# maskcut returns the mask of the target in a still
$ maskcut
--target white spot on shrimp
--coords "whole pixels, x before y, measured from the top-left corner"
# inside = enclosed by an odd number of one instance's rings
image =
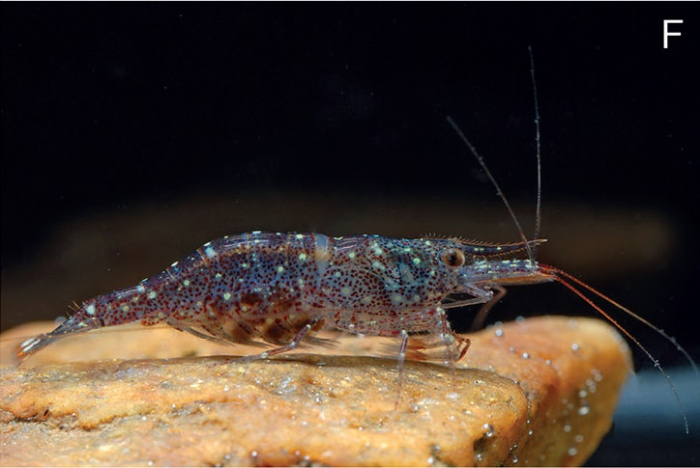
[[[343,287],[341,290],[341,294],[345,296],[349,296],[351,293],[351,289],[348,287]]]
[[[215,278],[218,280],[222,278],[224,276],[220,273],[216,273]]]
[[[229,300],[231,299],[231,293],[229,292],[225,292],[223,296],[224,300],[228,301]]]
[[[95,309],[95,305],[93,304],[91,304],[87,306],[86,311],[87,315],[94,316],[96,312]]]
[[[352,251],[348,253],[348,257],[351,259],[354,259],[356,256],[355,252],[352,252]]]
[[[176,261],[170,265],[172,266],[170,267],[174,267],[173,268],[177,266],[179,262],[177,261]]]
[[[297,234],[296,233],[295,238],[300,240],[304,238],[304,235],[302,234]]]
[[[402,276],[405,283],[409,283],[409,284],[414,282],[414,277],[410,269],[406,264],[403,263],[399,265],[399,270]]]
[[[121,308],[121,310],[125,313],[129,312],[130,308],[128,305],[123,305]]]
[[[187,287],[191,284],[190,280],[187,280],[187,279],[183,281],[183,285],[186,287]]]
[[[412,260],[413,264],[417,266],[419,266],[421,263],[421,259],[417,257],[414,257]]]
[[[307,258],[307,254],[305,253],[300,253],[298,257],[299,260],[301,261],[305,261]]]
[[[284,267],[282,266],[278,266],[277,268],[277,272],[279,273],[283,273],[284,271]]]
[[[394,294],[393,296],[392,294],[392,301],[395,303],[400,303],[404,301],[404,299],[403,295],[398,294]]]
[[[212,258],[216,256],[217,255],[215,250],[214,248],[207,245],[205,248],[205,253],[208,258]]]

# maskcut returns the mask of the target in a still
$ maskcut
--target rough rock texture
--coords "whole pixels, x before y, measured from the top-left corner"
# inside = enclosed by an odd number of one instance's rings
[[[617,334],[606,324],[596,320],[549,317],[504,324],[469,336],[473,343],[468,353],[453,369],[438,364],[407,362],[398,405],[396,359],[369,355],[386,355],[393,340],[328,334],[339,342],[334,348],[307,348],[272,360],[247,363],[236,362],[229,354],[245,354],[251,350],[219,346],[169,329],[88,334],[64,340],[30,358],[19,368],[11,364],[16,337],[47,331],[51,324],[28,326],[2,336],[0,388],[0,461],[5,465],[312,465],[578,465],[586,461],[608,429],[620,389],[630,369],[629,350]]]

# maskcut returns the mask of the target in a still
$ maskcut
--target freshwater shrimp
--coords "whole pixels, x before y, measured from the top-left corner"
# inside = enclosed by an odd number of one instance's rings
[[[407,357],[420,360],[440,360],[452,364],[461,360],[471,343],[451,329],[445,310],[483,303],[481,317],[505,291],[504,286],[532,284],[555,281],[568,288],[611,322],[643,351],[666,378],[681,409],[682,403],[670,378],[644,346],[587,295],[586,291],[644,323],[673,343],[698,371],[690,355],[664,332],[630,310],[573,276],[555,267],[539,263],[536,259],[537,248],[547,240],[539,238],[541,199],[540,131],[533,61],[530,53],[535,110],[537,173],[536,225],[533,239],[527,239],[514,212],[482,157],[452,119],[447,119],[495,187],[518,231],[520,240],[512,243],[488,243],[453,237],[428,236],[414,239],[391,238],[378,235],[361,235],[333,237],[315,233],[254,232],[224,237],[205,244],[183,260],[177,261],[155,276],[145,279],[135,286],[98,296],[83,302],[72,316],[52,331],[27,340],[19,346],[18,359],[23,360],[63,337],[101,328],[136,322],[146,325],[164,324],[199,337],[225,343],[258,344],[268,346],[264,352],[238,358],[245,361],[264,359],[296,349],[304,343],[321,341],[313,335],[325,327],[363,335],[396,337],[401,339],[398,357],[399,388],[401,383],[404,362],[412,334],[422,333],[421,348]],[[687,433],[689,423],[682,411]]]

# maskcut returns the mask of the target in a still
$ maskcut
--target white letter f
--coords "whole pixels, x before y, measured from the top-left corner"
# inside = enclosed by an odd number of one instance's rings
[[[681,36],[681,32],[669,32],[668,29],[668,24],[671,23],[677,24],[676,23],[682,24],[684,20],[664,20],[664,49],[668,49],[668,37],[671,36]]]

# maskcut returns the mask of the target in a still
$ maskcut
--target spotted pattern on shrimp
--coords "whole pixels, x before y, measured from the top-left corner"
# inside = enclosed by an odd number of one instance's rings
[[[21,353],[26,356],[67,334],[138,321],[147,326],[164,322],[177,329],[203,337],[235,343],[264,343],[280,347],[259,356],[266,356],[294,348],[308,335],[325,326],[367,335],[404,336],[412,332],[428,332],[440,337],[450,357],[463,354],[468,344],[452,332],[441,304],[452,293],[466,293],[474,297],[469,303],[487,302],[493,295],[489,287],[482,284],[496,278],[536,276],[537,265],[529,260],[502,260],[501,255],[523,251],[525,243],[495,245],[452,238],[397,239],[374,235],[331,237],[319,234],[253,232],[224,238],[207,243],[182,260],[175,262],[158,275],[145,279],[135,286],[93,298],[84,303],[76,314],[52,332],[24,345]]]

